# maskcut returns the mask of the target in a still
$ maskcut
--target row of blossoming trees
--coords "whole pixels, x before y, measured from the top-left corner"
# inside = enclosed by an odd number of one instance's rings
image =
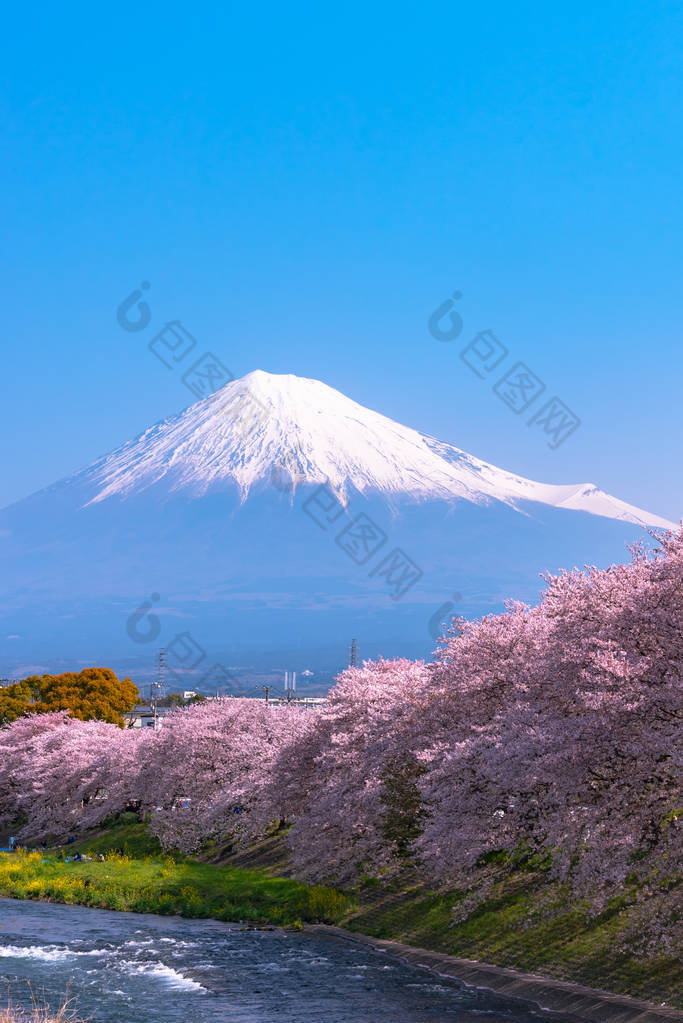
[[[677,814],[681,809],[681,681],[683,677],[683,529],[658,536],[656,549],[635,548],[631,564],[548,576],[546,593],[536,609],[510,603],[506,613],[471,622],[457,620],[444,632],[435,662],[382,661],[343,671],[320,714],[291,707],[275,710],[258,701],[225,699],[168,714],[160,732],[125,731],[99,721],[80,722],[63,713],[27,716],[0,731],[0,813],[5,823],[20,821],[23,839],[60,838],[98,823],[133,800],[139,802],[164,846],[191,852],[211,838],[248,842],[277,822],[290,824],[287,834],[297,872],[304,877],[343,884],[411,860],[428,880],[469,886],[487,852],[526,850],[550,854],[555,874],[599,908],[627,882],[644,896],[670,889],[682,849]],[[659,907],[659,933],[673,937],[672,919]]]

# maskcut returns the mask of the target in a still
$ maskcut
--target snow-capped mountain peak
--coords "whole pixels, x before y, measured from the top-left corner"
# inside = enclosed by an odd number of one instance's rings
[[[157,485],[198,497],[210,491],[236,487],[244,501],[254,487],[271,479],[274,471],[298,485],[328,482],[344,500],[353,488],[362,493],[376,492],[388,499],[439,500],[487,503],[495,499],[514,506],[521,501],[532,501],[649,526],[668,527],[673,524],[608,495],[592,484],[557,486],[538,483],[493,466],[453,446],[420,433],[360,405],[322,382],[289,374],[277,375],[257,370],[224,386],[219,391],[156,425],[71,478],[86,485],[92,504],[116,495],[124,497]]]

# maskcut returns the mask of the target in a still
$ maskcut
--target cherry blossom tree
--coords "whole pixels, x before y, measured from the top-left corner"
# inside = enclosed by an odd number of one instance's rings
[[[320,713],[313,716],[301,742],[285,747],[274,767],[271,797],[282,818],[295,822],[289,837],[297,869],[307,877],[324,880],[345,881],[387,863],[408,850],[413,833],[419,826],[419,807],[405,807],[417,795],[418,764],[406,742],[429,683],[429,671],[422,662],[382,660],[343,672]]]
[[[424,716],[424,746],[430,766],[422,785],[433,811],[421,840],[427,868],[434,876],[460,878],[482,853],[498,848],[512,852],[521,845],[551,853],[554,871],[580,895],[591,897],[596,911],[621,890],[627,877],[638,880],[645,895],[672,876],[682,843],[677,820],[681,805],[681,680],[683,676],[683,531],[658,537],[656,551],[634,548],[632,564],[548,576],[545,596],[537,609],[510,607],[506,615],[457,625],[444,639],[434,673],[434,697]]]
[[[284,749],[280,759],[294,769],[279,794],[281,815],[295,822],[289,835],[297,868],[310,877],[348,882],[366,871],[384,870],[408,851],[418,854],[425,878],[469,885],[484,854],[498,851],[549,854],[555,875],[600,911],[630,878],[648,898],[671,877],[680,854],[681,682],[683,675],[683,532],[658,535],[656,549],[634,548],[632,563],[601,570],[593,568],[548,577],[546,593],[537,609],[510,603],[505,613],[470,622],[455,620],[442,639],[435,664],[425,666],[405,661],[380,662],[344,672],[301,747]]]
[[[31,763],[38,758],[42,740],[57,729],[65,725],[69,718],[68,711],[45,714],[31,714],[20,717],[10,726],[0,727],[0,826],[7,827],[13,825],[20,816],[26,796],[26,780]]]
[[[270,707],[263,702],[246,699],[227,698],[181,709],[165,716],[163,729],[155,733],[140,780],[139,797],[151,813],[151,828],[164,845],[186,852],[194,851],[208,838],[227,838],[240,842],[267,827],[275,813],[269,800],[263,800],[263,791],[278,753],[285,743],[295,745],[304,725],[305,713],[294,707]]]
[[[23,821],[17,836],[24,840],[45,839],[62,840],[68,835],[97,824],[108,815],[122,810],[137,788],[136,778],[140,762],[140,748],[144,743],[144,735],[97,720],[79,721],[63,712],[20,718],[10,726],[0,730],[0,789],[11,796],[1,809],[5,823]]]

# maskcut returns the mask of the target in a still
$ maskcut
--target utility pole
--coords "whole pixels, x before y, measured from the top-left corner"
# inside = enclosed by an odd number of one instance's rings
[[[350,645],[349,650],[349,667],[357,667],[357,657],[358,651],[356,638],[353,638]]]
[[[268,705],[270,691],[275,687],[268,685],[264,685],[259,687],[265,691],[265,701]]]

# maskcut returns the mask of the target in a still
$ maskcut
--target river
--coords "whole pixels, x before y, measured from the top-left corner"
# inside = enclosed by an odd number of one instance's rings
[[[55,1007],[68,990],[80,1014],[96,1023],[333,1023],[450,1023],[504,1023],[537,1023],[567,1019],[481,990],[463,987],[456,982],[395,960],[384,953],[333,937],[276,930],[251,930],[220,922],[122,913],[43,903],[0,899],[0,1007],[7,991],[16,1004],[31,1005],[27,981]]]

